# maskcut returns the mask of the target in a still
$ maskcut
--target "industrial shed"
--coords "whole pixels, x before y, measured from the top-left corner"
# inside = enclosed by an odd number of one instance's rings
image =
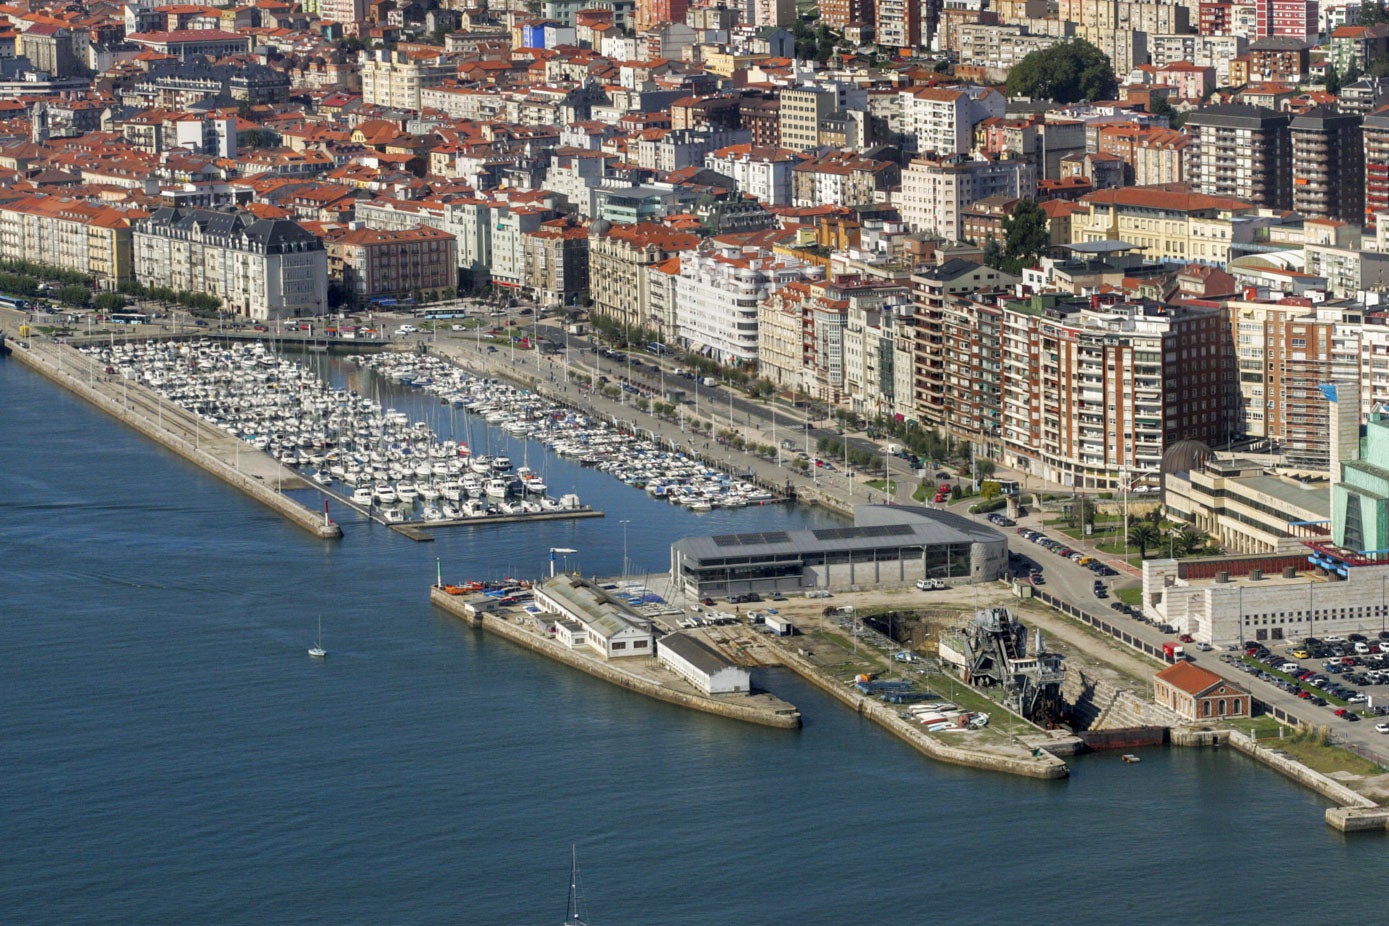
[[[657,655],[660,662],[707,694],[747,693],[750,689],[750,673],[747,669],[737,666],[700,640],[683,634],[672,633],[657,640]]]

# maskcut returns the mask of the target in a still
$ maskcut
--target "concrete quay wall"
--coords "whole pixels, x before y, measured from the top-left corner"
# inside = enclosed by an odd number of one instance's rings
[[[108,384],[91,384],[83,381],[75,363],[63,370],[34,349],[15,346],[11,356],[58,385],[86,400],[96,407],[275,511],[300,527],[323,539],[336,539],[342,536],[341,526],[304,507],[292,499],[243,474],[162,427],[157,419],[135,413],[102,389]],[[187,414],[171,405],[163,414],[171,417]],[[143,387],[136,387],[137,391],[144,395]],[[53,345],[56,350],[65,350],[61,346]]]
[[[788,713],[772,711],[673,690],[649,679],[633,675],[611,665],[575,652],[562,644],[521,627],[490,612],[476,610],[458,596],[451,596],[436,586],[431,588],[430,599],[433,604],[475,626],[505,638],[512,642],[610,683],[655,699],[731,719],[784,729],[800,728],[801,718],[798,711]]]
[[[1044,750],[1038,756],[1024,755],[1012,756],[955,746],[940,741],[904,720],[888,705],[863,695],[855,689],[838,684],[823,675],[820,670],[787,647],[781,646],[777,649],[784,665],[818,688],[877,723],[928,757],[951,764],[1046,780],[1065,778],[1069,775],[1069,767],[1063,760]]]
[[[1379,809],[1375,802],[1327,776],[1321,774],[1238,731],[1230,731],[1227,740],[1230,746],[1272,768],[1303,785],[1314,790],[1345,808]]]
[[[1389,829],[1389,808],[1380,807],[1373,800],[1279,752],[1276,748],[1267,747],[1245,734],[1235,730],[1184,727],[1172,730],[1171,739],[1174,746],[1216,746],[1226,744],[1287,777],[1333,801],[1338,805],[1327,810],[1325,816],[1326,823],[1341,832],[1384,831]]]

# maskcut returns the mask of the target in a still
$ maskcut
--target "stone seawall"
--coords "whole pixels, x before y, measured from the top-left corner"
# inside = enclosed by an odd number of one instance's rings
[[[1183,746],[1216,746],[1226,744],[1294,781],[1320,794],[1339,805],[1326,810],[1325,819],[1328,825],[1343,832],[1384,831],[1389,828],[1389,808],[1380,807],[1371,799],[1283,754],[1276,749],[1265,746],[1243,733],[1234,730],[1186,727],[1172,730],[1172,744]]]
[[[673,690],[649,679],[634,675],[608,664],[575,652],[562,644],[521,627],[489,612],[475,610],[459,597],[450,595],[437,587],[431,587],[430,599],[433,604],[475,626],[607,682],[655,699],[727,718],[783,729],[796,729],[802,724],[799,711],[773,711]]]
[[[777,650],[784,665],[818,688],[882,726],[919,751],[932,758],[951,764],[1046,780],[1065,778],[1070,774],[1065,762],[1048,752],[1031,755],[1020,747],[1017,756],[953,746],[942,742],[902,719],[892,707],[862,694],[855,689],[840,685],[825,677],[819,669],[785,646],[778,646]]]
[[[1311,769],[1297,761],[1257,742],[1245,734],[1230,730],[1227,743],[1237,750],[1278,771],[1301,784],[1314,790],[1345,808],[1379,809],[1375,802],[1340,783]]]
[[[16,347],[11,356],[56,384],[82,398],[96,407],[275,511],[300,527],[326,540],[342,537],[341,527],[286,496],[241,473],[163,427],[159,420],[126,407],[104,390],[110,388],[109,383],[85,382],[75,372],[80,370],[72,363],[65,370],[38,349]],[[161,415],[172,420],[182,420],[188,413],[171,405]],[[50,345],[55,351],[67,350],[59,345]],[[135,390],[143,395],[143,386]]]

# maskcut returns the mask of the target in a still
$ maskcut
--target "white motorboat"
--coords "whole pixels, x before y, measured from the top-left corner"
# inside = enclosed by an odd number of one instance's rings
[[[352,494],[351,499],[354,504],[365,506],[370,506],[373,498],[372,490],[365,487],[357,487]]]
[[[426,521],[439,521],[444,519],[442,511],[438,508],[432,505],[427,505],[422,509],[421,520]]]
[[[383,506],[395,504],[398,499],[397,494],[393,487],[386,483],[377,483],[373,490],[373,494],[378,504]]]
[[[383,509],[382,513],[384,520],[388,523],[401,523],[405,521],[405,517],[404,512],[399,508],[389,507]]]
[[[505,499],[508,495],[510,491],[510,483],[506,478],[498,477],[494,477],[486,481],[485,488],[485,492],[487,497],[495,499]]]

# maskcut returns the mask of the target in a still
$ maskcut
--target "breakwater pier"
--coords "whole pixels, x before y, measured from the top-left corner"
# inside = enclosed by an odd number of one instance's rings
[[[569,647],[542,632],[523,608],[495,608],[489,599],[456,597],[437,585],[430,588],[430,601],[437,607],[469,624],[610,683],[654,699],[745,722],[783,729],[795,729],[801,725],[801,714],[794,706],[768,693],[727,696],[703,695],[676,675],[659,667],[649,658],[623,660],[621,666],[580,648]]]
[[[242,448],[242,441],[206,424],[196,415],[162,399],[158,394],[127,380],[113,380],[99,369],[93,358],[61,343],[43,340],[9,341],[12,359],[19,362],[269,508],[321,539],[340,539],[342,530],[327,511],[312,511],[283,492],[287,490],[309,486],[297,473],[265,454]]]

